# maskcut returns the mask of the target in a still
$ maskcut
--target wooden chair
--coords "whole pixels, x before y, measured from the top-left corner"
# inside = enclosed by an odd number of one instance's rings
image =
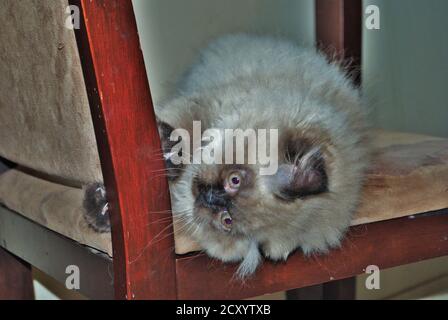
[[[353,298],[353,280],[346,280],[363,273],[367,266],[373,264],[381,268],[392,267],[448,254],[448,209],[448,204],[435,212],[424,213],[435,209],[429,204],[384,218],[376,223],[366,219],[351,228],[341,248],[325,256],[306,258],[299,252],[292,255],[285,264],[266,262],[253,278],[243,285],[232,280],[236,266],[213,261],[201,253],[175,255],[173,232],[169,212],[170,204],[167,180],[154,172],[164,168],[164,163],[153,155],[160,145],[152,102],[131,1],[127,0],[93,1],[87,0],[70,0],[70,4],[77,5],[81,10],[81,28],[75,32],[96,135],[103,174],[111,210],[113,259],[83,246],[4,207],[0,207],[0,258],[0,298],[32,299],[31,266],[35,266],[62,283],[67,279],[66,266],[74,264],[82,270],[80,292],[91,298],[118,299],[237,299],[324,284],[317,297],[334,298]],[[358,70],[361,54],[361,0],[316,0],[317,36],[322,47],[332,48],[343,58],[352,58],[353,70]],[[387,178],[387,173],[378,174],[380,167],[367,190],[373,200],[381,191]],[[289,298],[301,298],[309,295],[301,291],[289,291]],[[446,177],[448,165],[446,160],[437,175]],[[424,197],[430,200],[437,195],[424,193]],[[436,139],[440,145],[447,141]],[[399,142],[407,139],[400,135]]]

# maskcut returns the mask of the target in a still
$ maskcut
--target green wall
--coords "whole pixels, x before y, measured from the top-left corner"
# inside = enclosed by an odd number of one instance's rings
[[[381,30],[375,31],[364,30],[364,61],[363,65],[364,79],[364,92],[372,106],[372,115],[375,124],[383,128],[431,134],[441,136],[448,136],[448,0],[365,0],[365,5],[372,4],[379,6],[381,13]]]
[[[305,45],[314,45],[314,0],[133,0],[141,42],[153,96],[156,102],[168,95],[175,81],[186,68],[192,63],[198,52],[204,46],[212,39],[223,34],[238,32],[253,32],[265,34],[276,34],[285,35]]]

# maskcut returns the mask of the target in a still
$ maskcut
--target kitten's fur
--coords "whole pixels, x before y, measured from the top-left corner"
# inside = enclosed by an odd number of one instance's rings
[[[209,255],[226,262],[241,262],[238,272],[241,277],[253,273],[261,261],[261,253],[271,260],[285,260],[291,252],[300,247],[305,254],[326,252],[329,248],[338,246],[358,202],[364,171],[367,165],[366,126],[360,96],[336,64],[330,64],[313,49],[304,49],[286,40],[248,35],[229,35],[214,41],[202,52],[199,60],[190,70],[181,83],[177,96],[156,107],[164,149],[168,151],[173,144],[168,138],[173,128],[191,129],[193,120],[202,121],[202,129],[213,128],[225,129],[270,128],[279,129],[279,170],[275,176],[258,176],[258,165],[193,165],[175,166],[167,159],[172,199],[173,214],[179,230],[189,230],[193,238],[198,241]],[[229,174],[236,171],[243,179],[236,194],[229,196],[223,188]],[[223,207],[233,218],[231,230],[221,229],[218,213]],[[210,203],[203,194],[215,195]]]

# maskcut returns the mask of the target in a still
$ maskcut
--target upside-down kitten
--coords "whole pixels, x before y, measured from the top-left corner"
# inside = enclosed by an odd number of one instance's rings
[[[366,126],[359,94],[336,64],[331,64],[313,49],[304,49],[287,40],[249,35],[229,35],[214,41],[201,53],[200,58],[182,80],[176,96],[156,107],[170,182],[173,216],[180,230],[187,230],[209,255],[226,262],[241,262],[237,273],[242,277],[252,274],[260,263],[262,255],[273,260],[285,260],[291,252],[300,247],[305,254],[326,252],[329,248],[338,246],[358,203],[364,171],[367,165]],[[171,147],[184,140],[170,141],[170,135],[175,128],[183,128],[192,133],[193,121],[201,121],[202,131],[209,128],[223,129],[278,129],[278,169],[274,174],[260,175],[260,163],[226,164],[178,164],[173,161]],[[86,197],[94,198],[92,193],[101,189],[91,188]],[[248,147],[246,159],[256,150]],[[103,213],[104,202],[97,211]]]

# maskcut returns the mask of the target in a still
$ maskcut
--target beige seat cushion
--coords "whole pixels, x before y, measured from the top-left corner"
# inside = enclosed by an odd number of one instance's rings
[[[383,220],[448,208],[448,140],[429,136],[403,133],[378,131],[374,135],[374,157],[363,192],[362,203],[354,217],[352,225],[356,225]]]
[[[80,185],[87,182],[103,181],[93,127],[74,31],[65,27],[67,16],[66,9],[68,5],[68,0],[0,0],[0,20],[2,24],[0,37],[0,156],[40,172],[63,179],[71,185]]]
[[[377,132],[374,139],[375,155],[363,193],[362,204],[353,219],[352,225],[357,225],[417,214],[440,209],[448,208],[448,139],[443,139],[419,135],[385,132]],[[98,234],[87,227],[82,217],[82,201],[83,193],[81,189],[67,187],[36,178],[16,170],[11,170],[0,176],[0,202],[8,207],[49,228],[81,243],[111,254],[110,234]],[[176,253],[183,254],[194,251],[201,250],[199,246],[191,239],[175,234]]]
[[[98,233],[88,226],[83,216],[83,210],[82,203],[84,194],[82,189],[67,186],[50,182],[33,176],[16,169],[12,169],[0,175],[0,203],[47,228],[74,240],[79,243],[93,248],[106,253],[112,256],[111,233]]]
[[[110,233],[98,233],[88,226],[83,216],[82,202],[84,193],[82,189],[70,187],[40,179],[16,169],[12,169],[0,175],[0,203],[47,228],[85,245],[106,253],[112,256],[112,243]]]

